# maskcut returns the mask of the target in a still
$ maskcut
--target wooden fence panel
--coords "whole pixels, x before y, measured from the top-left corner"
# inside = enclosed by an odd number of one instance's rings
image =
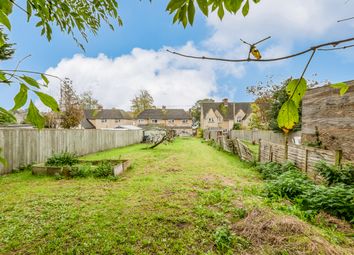
[[[3,148],[2,156],[4,156],[9,164],[5,167],[0,164],[0,174],[8,173],[21,165],[25,165],[37,162],[43,162],[54,153],[66,152],[71,152],[82,155],[129,145],[141,142],[143,137],[143,130],[69,130],[47,129],[40,130],[32,129],[0,129],[0,148]]]
[[[323,161],[327,163],[332,165],[336,164],[336,151],[324,150],[306,146],[296,145],[282,145],[273,143],[266,141],[261,140],[260,145],[260,162],[264,163],[269,162],[274,162],[283,163],[287,161],[293,162],[297,167],[307,172],[310,177],[316,178],[317,174],[315,171],[315,167],[318,162]]]

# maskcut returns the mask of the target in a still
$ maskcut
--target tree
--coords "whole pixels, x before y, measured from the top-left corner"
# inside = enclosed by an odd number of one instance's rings
[[[212,99],[206,98],[207,99],[198,100],[190,110],[193,119],[193,123],[194,122],[200,121],[201,111],[201,104],[204,103],[209,103],[216,102]]]
[[[77,127],[80,123],[82,119],[83,115],[82,106],[81,108],[80,100],[73,88],[72,81],[66,78],[62,83],[61,86],[60,97],[60,101],[61,117],[60,126],[66,129],[71,129],[69,128]]]
[[[290,98],[286,92],[286,86],[291,79],[287,79],[279,84],[274,83],[272,79],[270,79],[264,84],[262,83],[256,86],[247,87],[247,92],[256,97],[252,110],[257,113],[251,121],[251,125],[254,128],[260,128],[261,126],[266,129],[268,128],[274,131],[279,132],[283,131],[278,126],[277,118],[282,105]]]
[[[252,112],[251,118],[250,120],[249,127],[253,129],[259,129],[264,130],[268,129],[268,123],[264,121],[263,112],[261,109],[261,108],[257,103],[253,103],[251,104]]]
[[[52,112],[45,113],[44,116],[45,124],[45,128],[57,128],[59,123],[60,115],[57,113],[50,111]]]
[[[93,96],[92,91],[86,91],[79,96],[80,104],[84,110],[92,110],[101,109],[103,108],[102,105],[99,104],[97,99],[93,98]]]
[[[139,94],[134,97],[131,101],[132,105],[131,104],[131,109],[133,112],[135,116],[147,109],[152,109],[156,107],[153,105],[154,101],[153,97],[150,94],[147,90],[140,90]]]

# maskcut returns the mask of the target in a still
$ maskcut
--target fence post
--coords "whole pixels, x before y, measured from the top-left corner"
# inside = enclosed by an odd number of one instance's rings
[[[285,149],[284,156],[286,162],[288,159],[288,136],[286,133],[285,138]]]
[[[341,165],[342,157],[343,153],[342,150],[336,150],[335,153],[335,164],[336,166],[340,166]]]
[[[306,147],[305,152],[305,169],[304,169],[307,174],[308,171],[308,157],[309,151]]]
[[[258,162],[261,162],[261,155],[262,151],[261,144],[261,139],[259,139],[258,142],[259,145],[258,150]]]

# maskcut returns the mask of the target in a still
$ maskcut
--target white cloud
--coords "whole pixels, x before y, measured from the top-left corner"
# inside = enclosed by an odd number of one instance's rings
[[[152,95],[155,100],[156,105],[163,105],[187,108],[198,99],[207,97],[217,89],[216,76],[216,72],[221,72],[237,76],[242,75],[243,68],[232,65],[222,65],[210,62],[206,62],[181,58],[166,52],[164,48],[158,51],[135,48],[130,54],[121,56],[113,59],[101,54],[95,58],[91,58],[80,55],[76,55],[69,59],[64,59],[55,67],[50,68],[45,72],[62,77],[68,77],[73,81],[73,85],[75,89],[79,94],[90,89],[95,96],[104,107],[118,107],[128,110],[130,107],[130,101],[140,89],[147,89]],[[59,81],[52,79],[47,92],[57,98],[59,97]],[[203,52],[196,50],[192,43],[187,43],[184,47],[179,50],[193,54],[203,54]]]

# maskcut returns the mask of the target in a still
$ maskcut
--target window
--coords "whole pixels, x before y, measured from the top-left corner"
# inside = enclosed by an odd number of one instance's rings
[[[213,118],[209,118],[208,121],[209,123],[213,123],[214,121],[214,119]]]
[[[116,119],[115,122],[116,123],[120,123],[120,119]]]
[[[102,123],[106,123],[107,121],[107,119],[101,119],[101,120]]]
[[[154,123],[158,123],[158,120],[156,119],[152,119],[151,122]]]
[[[143,119],[139,119],[138,121],[139,123],[143,123],[145,121]]]
[[[237,123],[241,123],[242,119],[241,117],[237,117],[236,120]]]
[[[182,123],[188,123],[188,120],[182,120]]]
[[[174,123],[174,119],[170,119],[169,121],[168,119],[168,123]]]

